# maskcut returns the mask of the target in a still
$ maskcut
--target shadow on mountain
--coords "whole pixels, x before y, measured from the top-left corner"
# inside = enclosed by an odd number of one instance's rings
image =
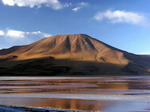
[[[128,70],[129,69],[122,65],[118,65],[107,63],[94,62],[86,61],[76,61],[65,59],[56,59],[53,57],[50,57],[46,58],[35,59],[21,60],[23,61],[15,60],[1,60],[0,67],[0,75],[7,76],[47,76],[94,76],[113,75],[131,75],[131,73],[137,74],[137,72],[130,72],[133,70],[128,71]]]
[[[150,63],[150,57],[148,56],[141,55],[137,55],[129,53],[124,53],[125,57],[129,60],[130,60],[128,64],[124,67],[123,71],[128,72],[135,74],[139,74],[140,75],[145,74],[143,75],[148,75],[150,70],[149,69],[150,65],[149,61]]]
[[[0,50],[0,55],[4,55],[9,54],[9,53],[14,52],[20,48],[21,47],[23,46],[13,46],[13,47],[6,49],[4,49]]]

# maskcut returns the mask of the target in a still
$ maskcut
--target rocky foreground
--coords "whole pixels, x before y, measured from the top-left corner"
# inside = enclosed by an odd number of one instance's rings
[[[0,112],[85,112],[87,111],[83,111],[71,110],[59,109],[47,108],[40,108],[26,107],[22,107],[12,106],[8,106],[0,105]]]

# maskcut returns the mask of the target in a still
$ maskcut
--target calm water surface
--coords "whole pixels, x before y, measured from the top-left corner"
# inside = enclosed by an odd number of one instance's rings
[[[19,105],[39,107],[49,107],[67,109],[90,110],[94,111],[98,110],[104,112],[150,112],[150,77],[146,76],[141,77],[97,77],[93,78],[87,77],[81,77],[77,78],[73,77],[69,78],[70,77],[0,77],[0,104],[13,105]]]

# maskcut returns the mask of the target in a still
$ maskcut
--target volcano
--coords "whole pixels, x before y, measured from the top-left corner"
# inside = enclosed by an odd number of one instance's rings
[[[75,34],[73,35],[59,35],[48,37],[28,45],[22,46],[16,46],[6,49],[0,50],[0,75],[26,75],[30,76],[35,75],[44,75],[53,76],[57,75],[70,76],[78,75],[85,76],[93,75],[97,76],[104,75],[140,75],[145,74],[145,75],[149,74],[150,69],[150,57],[148,56],[136,55],[116,48],[106,44],[87,35],[83,34]]]

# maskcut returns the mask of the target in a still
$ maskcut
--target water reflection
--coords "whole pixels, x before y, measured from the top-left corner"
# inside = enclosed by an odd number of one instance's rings
[[[25,78],[21,79],[9,78],[0,78],[0,95],[6,94],[4,95],[6,95],[26,93],[31,93],[48,94],[77,94],[106,95],[149,95],[150,93],[150,77],[100,77],[96,78],[34,78]],[[90,110],[102,110],[106,111],[110,110],[112,111],[119,107],[123,109],[123,105],[126,106],[131,103],[134,107],[137,104],[142,104],[140,109],[146,109],[149,102],[139,101],[126,101],[100,100],[94,100],[68,99],[57,99],[51,98],[53,99],[47,98],[23,98],[19,97],[14,98],[8,97],[10,98],[4,98],[0,97],[0,104],[17,105],[35,106],[59,108],[69,109]],[[137,111],[135,107],[134,110],[136,110]]]
[[[5,93],[41,93],[45,92],[54,93],[69,93],[96,94],[121,94],[134,93],[138,91],[141,94],[149,93],[150,87],[150,78],[132,78],[114,77],[109,78],[101,77],[102,78],[83,79],[47,79],[39,80],[41,79],[25,80],[0,80],[0,94]]]

